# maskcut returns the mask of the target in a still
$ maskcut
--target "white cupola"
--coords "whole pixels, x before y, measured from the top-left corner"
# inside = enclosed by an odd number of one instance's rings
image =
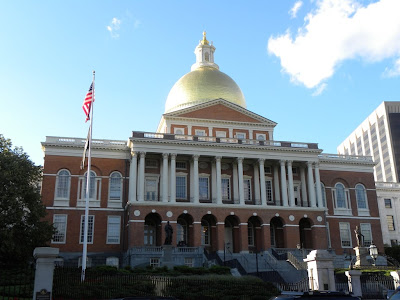
[[[209,42],[206,38],[206,33],[204,30],[203,35],[203,39],[199,41],[199,43],[194,52],[196,56],[196,63],[192,65],[191,70],[191,71],[195,70],[200,67],[212,67],[218,69],[220,69],[218,65],[214,63],[214,53],[216,48],[211,44]]]

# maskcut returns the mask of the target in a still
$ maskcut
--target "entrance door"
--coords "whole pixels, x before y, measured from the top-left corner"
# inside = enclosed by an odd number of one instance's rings
[[[225,227],[225,234],[224,239],[225,247],[225,251],[232,252],[233,254],[233,228],[229,222],[226,222]]]

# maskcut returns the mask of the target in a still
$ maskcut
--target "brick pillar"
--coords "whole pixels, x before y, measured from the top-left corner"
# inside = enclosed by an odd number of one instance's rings
[[[269,249],[271,247],[270,238],[271,240],[270,233],[270,226],[265,224],[262,224],[261,227],[262,238],[261,240],[262,242],[262,246],[263,250]]]
[[[143,246],[144,244],[144,222],[131,222],[133,221],[129,222],[129,243],[128,247],[137,246]]]
[[[192,228],[192,238],[193,236],[192,242],[193,240],[192,246],[195,247],[200,247],[201,245],[201,222],[194,222]]]
[[[224,251],[224,243],[225,227],[225,223],[223,222],[219,222],[218,221],[216,230],[217,234],[217,250],[220,251]]]
[[[296,248],[297,244],[301,243],[300,242],[300,240],[299,227],[295,226],[285,226],[284,228],[285,248]]]
[[[240,223],[239,226],[239,247],[238,252],[247,253],[249,252],[248,245],[248,223]]]

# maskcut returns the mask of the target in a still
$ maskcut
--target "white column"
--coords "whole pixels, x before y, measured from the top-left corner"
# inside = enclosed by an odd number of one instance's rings
[[[194,197],[193,195],[194,203],[199,203],[199,165],[198,163],[199,155],[193,155],[193,165],[194,169],[193,174],[193,183],[194,189],[193,187],[194,193]]]
[[[218,156],[215,158],[216,162],[216,181],[217,199],[217,204],[222,204],[222,195],[221,176],[221,161],[222,157]]]
[[[237,204],[239,203],[239,197],[238,180],[238,172],[237,163],[235,160],[232,164],[233,176],[232,175],[233,179],[232,183],[233,189],[233,195],[234,203]]]
[[[259,204],[258,205],[262,204],[260,200],[260,178],[259,167],[257,163],[256,162],[253,166],[254,174],[254,194],[255,204]]]
[[[274,183],[274,187],[275,201],[276,205],[282,205],[280,201],[281,201],[280,195],[279,182],[279,177],[278,168],[277,164],[274,164],[273,169]]]
[[[293,177],[292,165],[292,161],[287,161],[288,177],[289,189],[288,187],[289,197],[289,203],[291,207],[295,206],[294,190]]]
[[[314,165],[315,169],[315,181],[317,196],[318,207],[322,208],[323,206],[324,208],[322,193],[320,180],[319,163],[315,163]]]
[[[211,161],[211,193],[212,203],[216,203],[217,196],[217,192],[216,183],[217,182],[216,177],[216,161],[214,160],[215,161]]]
[[[163,192],[162,197],[162,202],[168,202],[168,158],[169,154],[168,153],[164,153],[162,154],[163,158],[163,162],[162,181],[162,188]]]
[[[145,179],[145,157],[146,153],[144,152],[140,152],[139,167],[138,189],[138,201],[144,201]]]
[[[316,203],[314,186],[313,171],[312,166],[312,162],[307,162],[308,170],[307,169],[308,181],[308,189],[310,204],[311,207],[316,207]]]
[[[282,206],[288,206],[288,197],[287,190],[286,177],[285,160],[280,160],[281,174],[281,182],[282,200]]]
[[[300,169],[301,187],[301,193],[303,205],[304,207],[307,206],[308,201],[307,192],[306,183],[305,170],[304,166],[301,166]]]
[[[190,169],[189,168],[190,175],[190,181],[188,186],[190,191],[190,202],[194,202],[194,169],[194,163],[193,159],[189,161]]]
[[[260,159],[258,160],[259,164],[259,172],[260,182],[261,200],[261,204],[263,205],[267,205],[266,192],[265,178],[264,159]]]
[[[237,158],[238,168],[238,178],[239,196],[239,202],[242,206],[243,205],[245,204],[244,197],[244,191],[243,168],[243,159],[244,158],[241,157]]]
[[[171,158],[170,173],[170,202],[176,202],[176,154],[170,154]]]
[[[132,203],[137,201],[137,196],[136,198],[137,192],[137,153],[135,152],[131,152],[130,172],[129,173],[129,203]]]
[[[208,136],[212,137],[213,136],[213,132],[212,127],[209,127],[208,129],[209,133],[208,131]]]

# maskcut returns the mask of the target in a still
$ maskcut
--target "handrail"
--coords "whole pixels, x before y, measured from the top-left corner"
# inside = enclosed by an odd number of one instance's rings
[[[307,264],[305,262],[301,262],[290,252],[287,253],[288,261],[298,270],[303,270],[307,269]]]

